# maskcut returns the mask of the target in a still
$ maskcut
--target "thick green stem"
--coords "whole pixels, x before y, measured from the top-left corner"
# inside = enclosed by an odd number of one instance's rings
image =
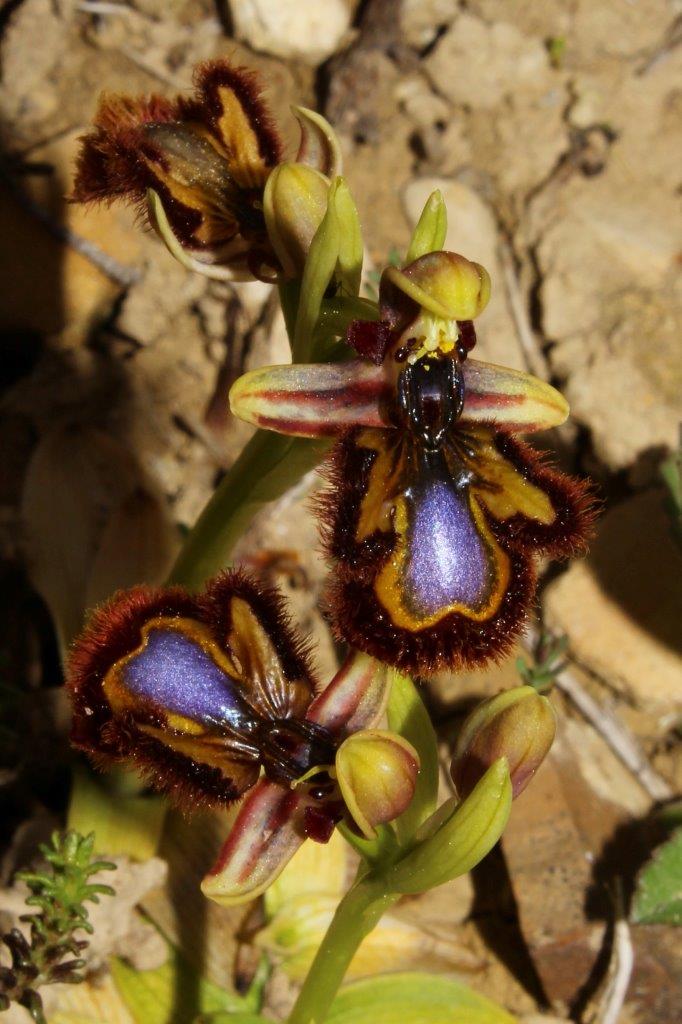
[[[257,512],[266,504],[279,498],[319,463],[331,442],[283,436],[259,429],[253,436],[223,479],[187,537],[169,578],[169,583],[179,583],[191,589],[199,589],[208,578],[227,566],[234,546],[250,524]]]
[[[373,930],[382,916],[397,899],[396,895],[386,893],[378,880],[365,879],[355,884],[340,903],[308,973],[296,1003],[288,1019],[288,1024],[323,1024],[352,959],[364,938]]]

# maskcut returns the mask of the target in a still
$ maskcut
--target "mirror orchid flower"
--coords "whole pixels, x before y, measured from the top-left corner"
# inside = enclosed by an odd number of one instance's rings
[[[352,322],[345,339],[358,356],[348,362],[267,367],[246,374],[234,384],[229,399],[234,414],[260,427],[298,436],[337,438],[328,467],[329,485],[319,504],[326,551],[333,564],[327,602],[337,635],[367,653],[412,674],[480,665],[509,651],[536,591],[536,556],[564,557],[581,551],[590,532],[593,504],[587,485],[556,470],[517,435],[558,426],[567,418],[568,404],[552,386],[526,373],[467,358],[476,341],[473,321],[488,301],[491,284],[484,268],[453,253],[438,251],[424,254],[402,269],[387,267],[380,280],[379,319]]]
[[[412,798],[419,757],[403,738],[375,728],[383,713],[389,689],[387,667],[361,653],[353,652],[326,688],[320,691],[311,669],[307,649],[290,622],[279,596],[238,571],[215,578],[199,596],[178,587],[158,589],[141,586],[117,595],[95,612],[73,648],[67,681],[73,707],[72,742],[102,768],[119,762],[136,764],[147,781],[185,809],[226,804],[243,797],[227,841],[203,887],[206,894],[222,903],[250,899],[265,889],[307,837],[325,843],[343,816],[355,820],[364,832],[401,814]],[[378,770],[379,793],[374,796],[371,775],[372,751]],[[358,758],[353,740],[364,737]]]
[[[283,164],[284,145],[264,98],[257,73],[219,58],[199,65],[194,74],[194,95],[170,99],[155,95],[136,97],[106,93],[101,96],[92,129],[82,137],[72,201],[84,203],[121,200],[133,202],[144,214],[174,256],[189,269],[220,279],[259,277],[269,280],[278,274],[291,275],[296,267],[286,247],[304,252],[325,212],[329,178],[340,170],[340,151],[330,126],[319,114],[301,107],[293,108],[302,132],[295,162]],[[276,227],[272,204],[267,201],[266,186],[273,170],[283,167],[290,172],[284,187],[279,188],[280,204],[296,207],[296,232]]]

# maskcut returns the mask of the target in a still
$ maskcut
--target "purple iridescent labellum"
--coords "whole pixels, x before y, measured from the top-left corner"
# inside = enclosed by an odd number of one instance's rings
[[[450,480],[425,480],[421,485],[410,488],[405,497],[408,525],[401,583],[406,603],[414,615],[426,619],[442,613],[442,609],[458,605],[477,610],[484,603],[495,575],[490,553],[475,526],[466,490],[456,488]]]
[[[242,726],[249,715],[253,715],[236,690],[236,682],[214,659],[201,644],[173,628],[153,628],[148,632],[143,649],[129,658],[121,673],[124,684],[132,694],[152,701],[161,708],[199,722],[218,725]]]

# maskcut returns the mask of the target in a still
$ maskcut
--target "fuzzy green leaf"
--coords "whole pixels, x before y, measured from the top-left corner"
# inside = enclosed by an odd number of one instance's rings
[[[407,844],[419,827],[435,811],[438,788],[438,756],[436,735],[429,715],[414,684],[410,678],[394,671],[392,675],[392,683],[387,712],[389,728],[403,736],[414,746],[420,756],[420,768],[414,796],[408,808],[394,823],[398,839],[402,846]]]
[[[651,859],[640,873],[633,901],[631,916],[634,923],[681,925],[682,921],[682,829],[679,829],[655,851]]]
[[[326,1024],[385,1024],[518,1024],[517,1020],[500,1007],[457,981],[424,973],[389,974],[360,981],[346,986],[336,998],[326,1020]]]
[[[408,264],[428,253],[442,250],[447,233],[447,211],[442,194],[439,190],[435,190],[428,199],[413,233],[412,238],[406,256],[405,263]]]

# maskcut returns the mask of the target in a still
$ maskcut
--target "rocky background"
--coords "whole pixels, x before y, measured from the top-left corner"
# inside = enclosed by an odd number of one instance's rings
[[[69,774],[59,652],[77,630],[85,610],[121,584],[162,578],[188,528],[250,433],[227,413],[226,390],[245,368],[287,360],[286,338],[268,285],[229,285],[191,276],[122,208],[84,210],[67,202],[77,141],[92,115],[99,90],[173,93],[188,87],[195,62],[222,54],[263,71],[276,113],[296,143],[289,103],[317,106],[333,123],[342,139],[347,177],[358,203],[371,260],[377,268],[405,247],[426,196],[438,186],[450,210],[448,247],[484,264],[493,276],[493,298],[479,326],[480,357],[530,370],[560,386],[572,404],[572,420],[549,440],[565,467],[595,479],[604,503],[596,541],[588,559],[545,576],[538,613],[544,626],[568,638],[568,663],[555,692],[561,731],[550,760],[517,804],[502,845],[469,879],[399,909],[417,938],[404,962],[465,974],[469,983],[529,1021],[591,1018],[612,954],[613,881],[620,877],[625,893],[656,838],[655,807],[670,800],[682,781],[680,745],[682,554],[660,465],[677,449],[682,384],[679,186],[682,100],[682,26],[679,0],[516,0],[316,0],[6,0],[0,12],[0,346],[0,577],[1,710],[0,807],[7,822],[0,881],[6,885],[45,831],[63,818]],[[199,830],[170,817],[161,853],[170,866],[133,879],[116,942],[140,924],[130,908],[138,903],[220,983],[234,970],[239,916],[201,903],[195,888],[225,827],[212,819]],[[311,479],[257,521],[240,546],[239,557],[283,586],[318,643],[320,665],[325,674],[337,656],[317,603],[324,572],[308,507]],[[674,929],[651,925],[632,928],[636,967],[621,1022],[640,1024],[680,1020]],[[470,703],[519,681],[513,660],[488,672],[430,680],[427,693],[447,747]],[[274,1008],[287,1006],[290,982],[283,976],[268,995]]]

